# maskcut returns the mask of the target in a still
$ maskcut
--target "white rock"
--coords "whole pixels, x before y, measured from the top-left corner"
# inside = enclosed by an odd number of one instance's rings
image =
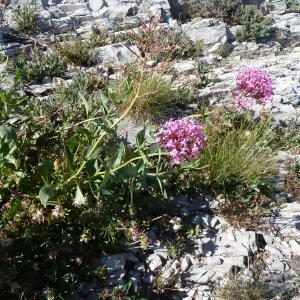
[[[162,243],[158,241],[156,242],[152,245],[149,246],[150,249],[153,250],[154,254],[155,254],[163,258],[163,259],[167,259],[168,257],[168,248]]]
[[[172,68],[174,72],[178,75],[186,75],[191,73],[195,71],[196,67],[196,62],[191,60],[192,61],[185,61],[179,62],[174,64]]]
[[[247,232],[239,231],[234,231],[234,232],[236,239],[237,242],[240,243],[252,253],[250,254],[254,254],[256,253],[258,249],[257,248],[256,233],[253,231],[245,231]]]
[[[217,217],[213,215],[209,215],[201,214],[203,215],[198,215],[193,219],[193,223],[195,224],[202,225],[213,228],[218,227],[216,226],[220,223],[218,217]]]
[[[152,272],[157,270],[161,268],[162,267],[162,263],[161,259],[158,255],[154,254],[152,254],[148,256],[145,261],[146,261],[146,263],[149,268]]]
[[[288,203],[279,211],[278,215],[271,218],[271,224],[279,229],[281,234],[288,237],[291,236],[295,238],[296,240],[300,239],[300,222],[299,218],[300,212],[300,203],[294,202],[290,203]]]
[[[226,26],[224,22],[214,19],[205,19],[197,18],[191,22],[182,26],[184,31],[194,42],[203,41],[204,44],[207,45],[218,43],[226,43],[228,39],[227,37]]]
[[[146,66],[153,67],[157,64],[157,61],[153,60],[150,60],[149,62],[148,60],[146,64],[148,65]]]
[[[291,239],[293,240],[288,241],[289,246],[290,244],[291,250],[294,256],[300,256],[300,246],[299,242],[295,241],[297,240]]]
[[[267,1],[266,1],[263,6],[265,9],[273,14],[284,14],[286,12],[287,8],[286,1],[278,0],[271,0]]]
[[[266,244],[272,244],[274,240],[274,237],[270,236],[272,235],[267,234],[263,234],[264,242],[265,240]]]
[[[241,268],[245,268],[245,259],[247,259],[246,257],[242,256],[235,256],[231,257],[227,257],[224,259],[224,263],[232,266],[237,266]]]
[[[205,284],[207,283],[214,277],[215,273],[205,267],[195,267],[197,268],[192,268],[189,272],[185,274],[184,278],[186,279],[184,280],[190,281],[201,284]]]
[[[223,262],[225,263],[221,264],[223,265],[214,265],[212,268],[212,270],[215,274],[213,278],[216,280],[222,278],[226,275],[231,272],[232,268],[232,264]]]
[[[190,267],[191,263],[191,261],[189,257],[187,256],[183,256],[185,257],[181,258],[181,262],[180,267],[181,271],[184,272]]]
[[[174,260],[176,261],[168,261],[161,271],[161,280],[163,285],[165,286],[171,284],[175,279],[180,270],[180,264],[178,260]]]
[[[266,245],[265,250],[272,254],[273,255],[274,255],[280,258],[283,258],[283,253],[282,255],[281,251],[274,247],[270,245]]]
[[[130,47],[133,52],[128,49],[129,46],[127,47],[122,44],[114,44],[112,45],[108,45],[101,47],[93,49],[91,53],[90,59],[90,63],[93,64],[101,64],[99,63],[108,64],[115,63],[120,64],[124,64],[131,63],[138,59],[139,58],[136,57],[141,55],[140,54],[139,49],[135,46],[130,46]],[[133,53],[134,52],[137,56],[134,55]]]
[[[217,265],[221,265],[223,261],[221,258],[214,256],[210,256],[212,257],[205,257],[203,260],[203,265],[209,265],[207,266]]]
[[[285,270],[285,265],[286,267],[285,263],[277,259],[275,259],[269,258],[265,260],[266,264],[267,264],[268,268],[271,272],[284,272]]]
[[[275,248],[277,248],[282,253],[285,258],[292,258],[293,255],[292,250],[289,243],[287,241],[283,240],[278,237],[277,236],[274,240],[274,244]]]
[[[99,11],[101,9],[105,6],[105,1],[103,0],[89,0],[88,5],[89,9],[95,12]]]

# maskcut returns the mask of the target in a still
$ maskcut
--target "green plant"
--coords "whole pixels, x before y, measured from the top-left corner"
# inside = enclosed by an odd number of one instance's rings
[[[284,190],[287,194],[291,194],[294,201],[296,201],[300,202],[300,157],[296,157],[291,160],[286,161],[286,168],[287,168],[289,172],[288,173],[285,177],[285,183]]]
[[[225,58],[229,55],[230,49],[229,51],[229,46],[227,45],[221,45],[216,51],[215,53],[220,56],[224,58]]]
[[[269,299],[268,288],[264,283],[258,281],[250,282],[237,277],[231,277],[226,283],[217,293],[218,299],[223,300],[265,300]]]
[[[148,300],[142,296],[140,292],[138,292],[131,284],[127,284],[113,289],[112,293],[108,293],[107,295],[100,295],[104,298],[102,299],[108,299],[117,300],[121,299],[128,300]]]
[[[37,12],[36,7],[31,5],[24,5],[15,9],[12,16],[13,20],[18,24],[20,31],[25,31],[32,30],[36,22],[36,18]]]
[[[254,183],[262,182],[271,177],[275,170],[275,158],[278,148],[278,144],[272,142],[277,138],[272,130],[270,120],[267,119],[259,122],[254,122],[246,115],[236,115],[231,113],[227,114],[223,114],[214,116],[206,120],[207,128],[207,134],[209,137],[207,144],[200,159],[200,164],[209,165],[201,173],[201,177],[211,186],[237,185],[239,183],[250,185]]]
[[[216,17],[231,18],[233,14],[237,8],[240,4],[241,3],[237,0],[200,0],[195,3],[193,9],[194,10],[190,12],[192,16],[194,15],[198,16],[209,17]]]
[[[155,16],[149,15],[147,20],[139,19],[140,23],[139,31],[133,31],[129,32],[127,37],[131,43],[137,46],[143,57],[147,57],[148,61],[150,59],[160,61],[158,62],[171,60],[177,58],[199,57],[203,51],[203,43],[199,41],[195,43],[186,35],[173,29],[160,26],[159,21]]]
[[[0,63],[4,63],[6,61],[7,57],[4,53],[0,47]]]
[[[71,36],[71,37],[56,45],[56,50],[59,56],[60,56],[65,59],[70,63],[73,63],[77,65],[84,66],[88,66],[90,57],[90,48],[87,42],[84,41],[77,37],[75,37]]]
[[[85,108],[88,104],[90,111],[97,111],[97,107],[101,104],[99,97],[101,97],[101,91],[106,90],[106,85],[105,81],[96,74],[82,73],[72,79],[72,83],[66,83],[58,85],[55,89],[53,99],[51,103],[49,108],[51,111],[55,111],[60,115],[60,119],[64,121],[66,126],[66,120],[70,123],[74,122],[78,122],[82,121],[86,117],[85,112]]]
[[[295,157],[292,162],[291,165],[291,170],[296,174],[299,176],[300,176],[300,157]]]
[[[79,101],[74,94],[68,99],[78,105],[82,99],[81,113],[79,118],[72,113],[61,113],[66,108],[62,105],[53,110],[45,103],[19,95],[15,89],[19,89],[20,77],[16,76],[14,86],[9,90],[0,92],[0,238],[11,237],[14,243],[13,247],[6,251],[1,250],[1,260],[9,272],[5,272],[0,282],[0,291],[7,297],[11,293],[8,288],[11,282],[16,282],[21,289],[13,294],[21,295],[26,286],[31,285],[36,298],[47,287],[51,294],[64,299],[68,298],[68,293],[78,282],[79,278],[87,274],[87,268],[103,250],[122,249],[133,241],[128,234],[131,224],[140,222],[139,217],[140,211],[145,215],[146,208],[158,198],[162,206],[161,194],[165,196],[169,181],[188,167],[172,168],[159,147],[150,143],[150,131],[146,127],[136,135],[136,146],[128,146],[119,140],[116,130],[117,126],[128,114],[138,99],[147,97],[148,90],[142,88],[144,80],[143,69],[136,80],[129,105],[120,115],[110,98],[104,95],[95,95],[95,100],[91,101],[87,99],[92,80],[85,77],[76,78],[75,86],[85,85]],[[26,269],[32,276],[21,276]],[[26,291],[26,298],[33,296]],[[68,95],[64,89],[62,95]]]
[[[153,55],[153,59],[160,61],[165,61],[174,59],[191,58],[197,58],[202,54],[203,50],[203,42],[199,41],[194,43],[188,36],[183,33],[178,33],[172,29],[168,29],[162,28],[159,29],[157,34],[160,38],[160,40],[165,46],[162,48],[166,51],[159,51],[158,55]]]
[[[170,82],[155,74],[145,76],[140,88],[143,97],[139,97],[133,106],[130,113],[132,117],[139,121],[144,121],[149,120],[154,122],[160,120],[164,117],[173,112],[177,107],[186,105],[191,98],[188,90],[184,91],[180,89],[178,90],[173,89]],[[131,104],[132,100],[135,96],[135,92],[139,79],[139,75],[137,74],[133,76],[129,76],[117,83],[117,85],[112,87],[110,94],[115,100],[120,110],[123,111]]]
[[[268,38],[272,22],[272,19],[264,16],[260,10],[256,6],[250,5],[240,6],[236,11],[234,17],[235,21],[243,26],[237,30],[236,37],[238,41],[259,41],[263,39]]]
[[[288,0],[286,1],[287,7],[287,11],[290,12],[299,13],[300,11],[300,5],[299,1],[295,0]]]
[[[115,43],[126,38],[121,36],[111,35],[104,29],[101,33],[97,34],[93,34],[88,38],[84,40],[77,36],[73,36],[71,35],[61,42],[56,44],[55,49],[59,56],[65,59],[70,63],[81,66],[89,66],[90,62],[90,52],[95,48],[104,46],[110,43]]]
[[[26,57],[22,52],[19,53],[16,59],[12,61],[12,66],[13,70],[19,73],[22,79],[27,82],[35,81],[40,82],[43,78],[48,76],[51,77],[57,77],[62,75],[66,71],[67,67],[65,61],[60,58],[52,52],[44,52],[40,50],[33,50],[30,57]]]

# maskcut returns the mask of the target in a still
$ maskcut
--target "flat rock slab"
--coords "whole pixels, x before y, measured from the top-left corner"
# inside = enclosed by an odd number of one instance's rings
[[[296,240],[300,240],[300,203],[296,202],[292,202],[294,203],[288,203],[279,211],[278,215],[273,217],[270,221],[273,226],[275,229],[280,231],[281,235],[285,236],[287,238],[295,238]]]
[[[224,22],[214,19],[204,19],[198,18],[187,24],[183,25],[183,30],[194,42],[198,42],[202,41],[205,45],[209,45],[221,42],[222,43],[226,43],[228,40],[226,26]]]
[[[96,48],[92,50],[90,61],[91,64],[124,64],[131,63],[137,60],[140,55],[139,49],[135,46],[126,46],[120,43],[116,44],[108,45],[105,46]]]

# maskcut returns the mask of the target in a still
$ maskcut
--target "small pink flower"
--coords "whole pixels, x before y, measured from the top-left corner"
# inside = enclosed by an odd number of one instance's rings
[[[247,67],[240,70],[237,75],[236,80],[236,94],[234,102],[236,107],[240,108],[244,110],[251,110],[254,103],[265,104],[270,102],[274,93],[273,90],[273,86],[271,77],[268,72],[262,69],[258,68],[247,68]]]
[[[170,120],[163,125],[157,134],[157,140],[161,146],[163,150],[170,154],[173,165],[178,165],[182,163],[187,160],[193,159],[199,156],[202,150],[205,146],[205,142],[207,139],[203,132],[204,126],[198,121],[191,120],[185,119],[180,120]]]

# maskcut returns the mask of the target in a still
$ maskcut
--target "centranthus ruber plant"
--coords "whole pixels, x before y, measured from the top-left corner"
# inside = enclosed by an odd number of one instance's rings
[[[184,161],[193,159],[199,157],[203,148],[205,147],[205,142],[207,138],[203,132],[204,127],[200,121],[186,119],[176,120],[171,119],[164,124],[161,128],[157,134],[157,140],[162,148],[171,156],[171,161],[173,165],[181,165]]]
[[[260,104],[266,104],[270,102],[274,93],[273,88],[272,80],[270,74],[266,71],[262,69],[253,67],[247,67],[240,70],[237,75],[236,80],[236,90],[234,102],[235,106],[243,110],[250,110],[255,103]]]

